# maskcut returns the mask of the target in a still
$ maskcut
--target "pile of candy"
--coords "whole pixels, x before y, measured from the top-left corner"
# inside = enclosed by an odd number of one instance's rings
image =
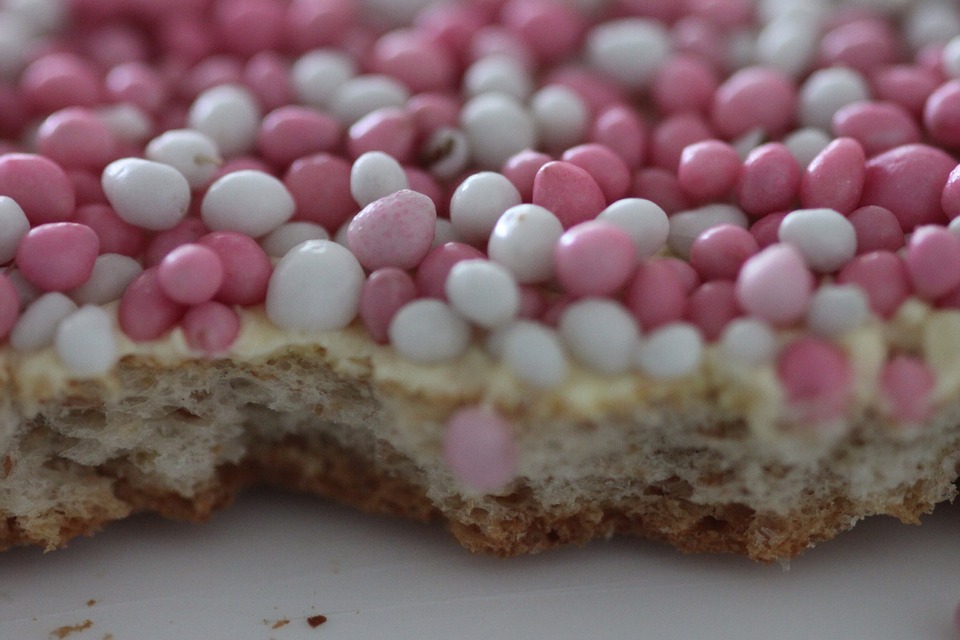
[[[807,422],[844,416],[854,385],[854,367],[836,339],[866,322],[892,318],[909,298],[940,308],[960,308],[960,224],[960,171],[950,152],[960,145],[960,12],[952,1],[831,3],[800,0],[478,0],[448,3],[411,0],[7,0],[0,15],[0,264],[0,336],[22,353],[51,346],[75,375],[102,375],[118,358],[114,323],[133,341],[154,341],[179,326],[191,348],[210,357],[228,353],[242,326],[239,308],[263,306],[270,321],[283,329],[321,331],[345,328],[359,318],[373,338],[419,364],[453,361],[478,338],[525,383],[544,389],[562,384],[573,361],[603,374],[637,372],[663,381],[696,373],[711,342],[730,360],[774,367],[787,400]],[[921,354],[891,351],[877,378],[888,416],[904,424],[920,423],[930,415],[936,375]]]

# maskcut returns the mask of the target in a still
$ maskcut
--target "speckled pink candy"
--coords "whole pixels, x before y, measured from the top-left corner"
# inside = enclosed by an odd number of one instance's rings
[[[432,200],[426,196],[408,189],[404,189],[373,202],[360,211],[351,222],[347,231],[348,244],[362,266],[371,271],[390,266],[406,269],[417,267],[429,251],[435,235],[436,210]]]

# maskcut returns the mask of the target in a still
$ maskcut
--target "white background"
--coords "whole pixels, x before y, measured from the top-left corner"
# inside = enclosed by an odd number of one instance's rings
[[[111,526],[95,538],[76,540],[67,550],[46,554],[30,548],[0,554],[0,640],[49,640],[56,629],[91,621],[89,628],[69,634],[68,640],[176,640],[427,639],[608,638],[779,640],[800,639],[959,640],[951,619],[960,597],[960,505],[943,506],[920,527],[905,526],[887,518],[876,518],[794,560],[788,570],[727,556],[684,556],[660,544],[624,539],[507,560],[469,555],[439,528],[362,514],[310,498],[263,491],[251,493],[206,525],[188,525],[143,515]],[[329,617],[327,624],[311,629],[305,618],[319,613]]]

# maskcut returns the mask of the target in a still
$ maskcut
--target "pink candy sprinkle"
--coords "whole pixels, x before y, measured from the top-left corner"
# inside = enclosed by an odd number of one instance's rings
[[[206,246],[191,243],[179,246],[164,257],[157,269],[158,281],[164,293],[175,302],[187,305],[195,305],[210,301],[220,288],[224,279],[224,270],[218,254]]]
[[[862,146],[853,138],[838,138],[832,142],[812,160],[804,172],[800,188],[800,201],[805,208],[829,208],[845,214],[856,208],[860,200],[864,184],[866,155]]]
[[[668,117],[659,123],[654,130],[650,142],[650,160],[652,165],[665,169],[676,172],[683,153],[686,147],[715,137],[714,132],[700,115],[690,113],[682,113]]]
[[[186,311],[186,307],[175,302],[165,295],[158,279],[156,268],[149,268],[142,273],[129,285],[121,298],[118,310],[118,318],[120,326],[124,333],[133,340],[142,341],[152,340],[158,338],[174,327]]]
[[[562,235],[555,248],[554,255],[557,276],[560,283],[568,293],[578,296],[605,296],[614,294],[625,285],[633,270],[636,257],[636,249],[630,234],[610,223],[594,220],[574,225]]]
[[[874,205],[869,205],[857,209],[848,215],[848,219],[854,227],[857,241],[857,253],[862,254],[880,250],[895,252],[904,246],[904,234],[896,217],[887,209]]]
[[[796,340],[782,350],[777,361],[777,372],[788,402],[797,413],[800,419],[814,424],[839,418],[846,410],[852,393],[853,371],[847,356],[833,343],[818,338],[804,337]]]
[[[449,272],[456,263],[463,260],[487,258],[484,253],[472,246],[458,242],[448,242],[430,250],[420,263],[415,276],[415,282],[421,296],[446,300],[445,285]]]
[[[545,153],[532,150],[524,150],[510,157],[500,171],[516,188],[520,194],[523,202],[531,202],[533,195],[533,187],[535,178],[541,167],[554,159]]]
[[[96,258],[99,252],[99,240],[96,233],[89,227],[78,223],[63,222],[44,224],[34,227],[20,240],[15,260],[20,272],[26,280],[42,291],[68,291],[85,283],[91,275]]]
[[[366,206],[350,223],[347,234],[350,249],[365,268],[370,271],[391,266],[409,270],[416,267],[428,253],[434,238],[436,218],[436,210],[432,200],[424,195],[405,188],[390,195],[381,198]]]
[[[339,122],[327,114],[305,107],[291,105],[280,107],[267,114],[262,121],[256,144],[266,160],[282,167],[287,165],[297,159],[307,155],[334,150],[339,144],[342,132]]]
[[[663,260],[653,259],[642,264],[628,286],[626,294],[626,306],[636,318],[643,330],[649,332],[667,323],[681,319],[684,315],[687,304],[687,290],[682,277],[670,264]]]
[[[801,184],[802,171],[797,161],[787,147],[780,143],[768,143],[751,151],[743,165],[737,188],[738,199],[742,209],[750,215],[757,216],[788,208],[796,198]]]
[[[735,280],[744,262],[751,256],[759,251],[758,243],[750,231],[731,225],[719,225],[702,233],[695,239],[690,248],[690,262],[704,280]]]
[[[573,163],[561,161],[554,161],[543,165],[536,174],[533,187],[532,202],[549,210],[556,215],[566,230],[578,223],[593,219],[607,206],[603,192],[590,173]]]
[[[866,164],[865,182],[860,205],[877,205],[887,208],[897,217],[904,231],[909,232],[919,225],[945,222],[945,217],[940,205],[943,190],[949,175],[957,163],[950,155],[939,149],[921,144],[915,144],[895,148],[869,159]]]
[[[641,163],[645,155],[647,142],[646,125],[638,112],[624,105],[614,105],[598,113],[593,123],[589,136],[589,140],[605,145],[619,155],[630,169],[636,169]]]
[[[223,268],[223,282],[213,298],[219,303],[249,306],[261,303],[265,300],[272,267],[269,257],[255,240],[241,233],[224,231],[210,233],[198,239],[198,243],[214,251],[219,258]]]
[[[69,220],[73,214],[75,203],[74,189],[71,181],[60,166],[43,156],[28,154],[12,153],[0,156],[0,192],[14,199],[21,207],[32,225]]]
[[[881,395],[889,415],[901,425],[920,425],[931,416],[933,408],[931,395],[935,385],[935,373],[921,360],[914,357],[899,355],[887,362],[881,373],[879,383]]]
[[[814,278],[797,249],[787,244],[774,244],[751,257],[743,264],[736,282],[737,299],[745,311],[778,326],[789,325],[801,319],[806,312],[813,292]]]
[[[292,163],[283,178],[284,183],[296,203],[295,220],[314,222],[321,225],[329,232],[333,233],[358,210],[350,189],[351,163],[343,158],[325,153],[315,155],[301,158]]]
[[[611,203],[624,197],[630,189],[631,183],[631,174],[629,169],[620,157],[607,146],[595,143],[587,143],[567,149],[561,156],[561,160],[571,163],[587,171],[599,186],[607,202]]]
[[[888,318],[895,312],[911,292],[907,271],[900,257],[890,251],[876,251],[857,256],[841,269],[837,276],[837,281],[841,284],[856,284],[866,293],[871,309],[881,317]]]
[[[860,142],[867,156],[872,156],[899,146],[921,142],[921,132],[912,114],[900,105],[892,102],[861,102],[848,105],[835,113],[832,126],[834,135],[852,138]]]
[[[482,407],[469,407],[456,412],[445,423],[443,437],[443,453],[444,459],[457,478],[470,489],[480,492],[488,492],[500,490],[513,479],[516,469],[518,454],[510,425],[494,410]]]
[[[687,320],[697,325],[707,340],[717,340],[722,334],[724,329],[730,321],[742,315],[742,311],[736,297],[735,283],[725,280],[716,280],[703,284],[694,291],[689,299],[685,316]]]
[[[736,150],[727,143],[717,140],[706,140],[689,145],[684,148],[680,157],[677,172],[678,184],[685,193],[698,202],[706,202],[724,198],[735,187],[740,174],[742,162]]]
[[[401,163],[409,163],[413,156],[416,132],[415,122],[405,110],[391,108],[384,108],[373,112],[354,123],[349,129],[347,139],[347,148],[352,159],[370,151],[383,151]]]
[[[941,226],[930,225],[919,227],[912,233],[903,258],[907,273],[917,296],[928,299],[935,299],[949,292],[960,284],[960,237]]]
[[[146,232],[139,227],[130,224],[120,218],[108,204],[88,204],[77,209],[73,218],[74,222],[90,227],[97,235],[99,239],[100,253],[114,253],[134,257],[140,254],[146,243]]]
[[[36,142],[39,152],[64,168],[79,168],[99,171],[117,157],[118,146],[113,134],[103,121],[88,109],[74,107],[58,111],[45,118],[38,129]]]
[[[652,88],[654,101],[661,112],[668,114],[687,112],[706,112],[710,106],[719,83],[715,72],[711,66],[698,56],[682,54],[670,58],[655,75]]]
[[[0,339],[5,339],[15,325],[20,313],[20,297],[16,289],[6,274],[0,272]]]
[[[183,316],[180,322],[187,344],[193,349],[201,352],[210,358],[225,353],[234,342],[239,333],[240,327],[240,320],[236,311],[231,307],[218,302],[209,301],[190,308]]]
[[[375,343],[386,344],[389,340],[388,329],[394,316],[400,308],[417,297],[417,287],[409,273],[396,267],[386,267],[372,272],[365,282],[361,295],[359,313],[364,324]]]
[[[374,72],[391,76],[403,83],[414,93],[448,90],[455,86],[457,68],[455,59],[448,48],[419,31],[402,29],[385,34],[378,39],[372,51],[371,67]]]
[[[926,129],[931,138],[939,144],[952,148],[960,147],[960,80],[952,80],[942,85],[929,96],[924,109],[923,122]]]
[[[772,137],[787,131],[794,118],[797,98],[795,84],[790,78],[778,71],[762,67],[750,67],[736,72],[719,87],[714,97],[711,114],[714,126],[721,135],[729,139],[743,135],[754,129],[759,128]]]

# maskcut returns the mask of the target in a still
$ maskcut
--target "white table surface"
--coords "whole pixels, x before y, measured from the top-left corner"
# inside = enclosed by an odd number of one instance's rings
[[[62,635],[69,640],[169,640],[429,639],[608,638],[779,640],[799,639],[958,640],[951,615],[960,597],[960,504],[942,507],[919,528],[878,517],[794,560],[788,570],[727,556],[684,556],[660,544],[624,539],[509,560],[473,556],[462,550],[441,529],[362,514],[307,497],[262,491],[251,493],[207,524],[198,526],[141,516],[111,526],[95,538],[76,540],[67,550],[46,554],[30,548],[0,554],[0,640],[48,640]],[[324,625],[312,629],[305,619],[319,613],[329,617]]]

